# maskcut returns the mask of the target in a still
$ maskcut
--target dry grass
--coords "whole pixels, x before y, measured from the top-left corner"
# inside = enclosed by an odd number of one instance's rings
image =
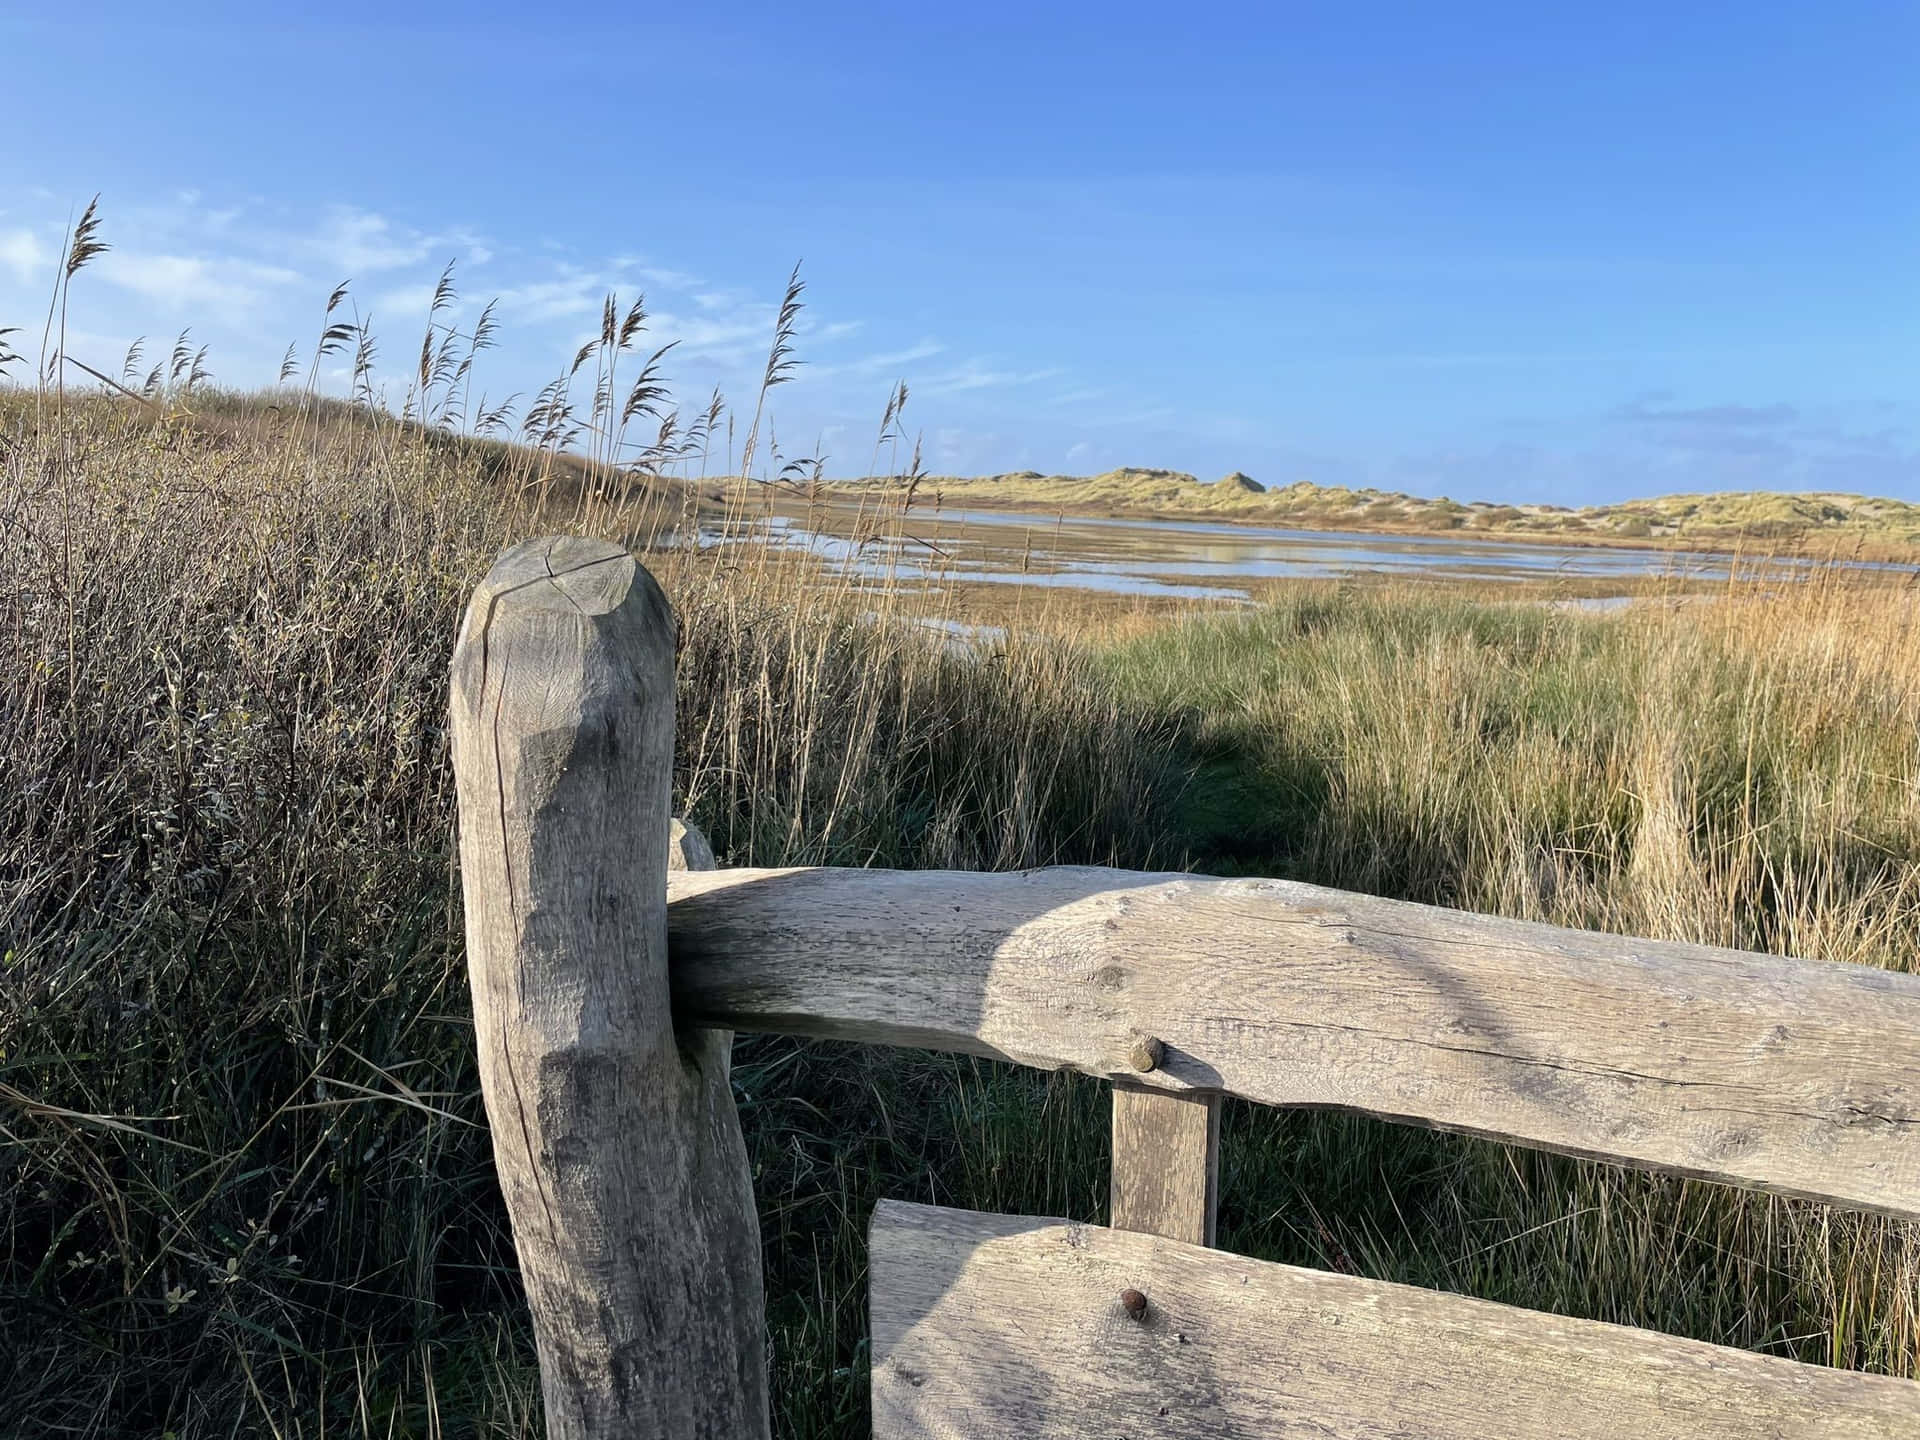
[[[1185,824],[1200,863],[1559,924],[1911,970],[1920,939],[1920,598],[1905,584],[1860,585],[1835,573],[1803,586],[1737,587],[1718,603],[1645,604],[1613,617],[1320,586],[1253,616],[1208,619],[1148,632],[1117,647],[1108,662],[1147,708],[1187,713],[1184,745],[1198,770]],[[1835,1214],[1821,1208],[1360,1123],[1245,1113],[1231,1132],[1222,1229],[1236,1247],[1845,1365],[1920,1374],[1920,1228]]]
[[[703,510],[691,488],[729,414],[718,394],[685,422],[645,341],[645,309],[609,299],[601,331],[519,415],[474,395],[474,362],[491,345],[490,313],[459,329],[450,272],[436,294],[411,383],[389,412],[372,393],[377,339],[336,290],[310,350],[291,349],[277,390],[255,398],[218,393],[186,336],[146,375],[142,356],[72,392],[58,315],[99,234],[91,208],[50,312],[43,384],[0,394],[0,1430],[8,1434],[533,1434],[537,1385],[473,1067],[460,928],[445,720],[448,657],[464,598],[502,546],[543,530],[603,535],[641,549],[674,598],[682,626],[678,799],[734,862],[1004,866],[1069,860],[1150,864],[1173,809],[1164,733],[1126,713],[1086,660],[1059,646],[1022,646],[982,669],[901,618],[902,596],[865,594],[752,548],[703,555],[688,542]],[[823,1394],[849,1392],[831,1368],[845,1254],[821,1252],[823,1190],[782,1116],[852,1076],[1027,1105],[1062,1086],[899,1058],[844,1065],[817,1048],[745,1044],[737,1070],[767,1204],[768,1274],[789,1430],[821,1424]],[[742,463],[753,455],[768,394],[790,371],[798,278],[790,282]],[[329,400],[301,381],[334,355],[353,366],[350,399]],[[895,1128],[894,1144],[950,1144],[944,1110]],[[762,468],[787,466],[768,436]]]
[[[1909,595],[1822,585],[1606,620],[1422,593],[1307,587],[1256,615],[1149,626],[1092,646],[1025,640],[960,654],[914,625],[916,598],[824,577],[760,547],[700,552],[686,543],[721,401],[683,426],[627,308],[610,305],[600,341],[571,366],[589,401],[556,381],[506,445],[501,408],[467,400],[478,343],[435,307],[405,423],[366,404],[324,403],[294,381],[264,402],[214,394],[190,346],[131,397],[0,391],[0,1431],[25,1435],[523,1435],[537,1433],[537,1383],[473,1071],[445,740],[446,666],[462,600],[503,543],[560,527],[641,545],[682,615],[677,791],[727,861],[1001,867],[1066,861],[1235,867],[1569,923],[1906,966],[1920,937],[1920,634]],[[1229,1247],[1902,1374],[1920,1363],[1920,1264],[1910,1229],[1354,1120],[1233,1108],[1221,1232]],[[879,1194],[1098,1220],[1104,1206],[1104,1090],[1092,1082],[922,1054],[743,1040],[734,1072],[761,1201],[780,1433],[864,1434],[864,1223]],[[371,351],[336,296],[313,356]],[[897,396],[880,443],[901,452]]]

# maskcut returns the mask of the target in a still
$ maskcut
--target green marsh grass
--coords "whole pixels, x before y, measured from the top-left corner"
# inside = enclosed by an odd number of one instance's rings
[[[1270,874],[1381,895],[1587,928],[1910,970],[1920,939],[1920,604],[1906,584],[1850,585],[1836,572],[1795,587],[1736,587],[1719,601],[1643,605],[1619,615],[1319,587],[1256,614],[1158,628],[1111,647],[1103,663],[1121,688],[1155,714],[1185,715],[1181,743],[1194,781],[1183,798],[1182,829],[1200,868]],[[1916,1227],[1357,1120],[1237,1109],[1226,1127],[1222,1233],[1229,1247],[1843,1365],[1912,1374],[1920,1364],[1920,1239]]]

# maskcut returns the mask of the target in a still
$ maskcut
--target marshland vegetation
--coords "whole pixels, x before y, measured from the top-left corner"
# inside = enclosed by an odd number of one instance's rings
[[[1800,586],[1727,586],[1708,602],[1592,615],[1417,587],[1300,583],[1249,611],[1021,623],[978,647],[943,642],[932,588],[830,576],[768,548],[699,549],[696,479],[723,400],[682,421],[644,344],[644,312],[610,304],[604,333],[518,422],[465,398],[483,335],[436,305],[414,392],[390,414],[363,387],[375,340],[339,299],[271,394],[217,394],[192,350],[83,393],[53,376],[0,393],[0,1431],[50,1434],[537,1434],[537,1377],[475,1078],[445,737],[447,662],[463,600],[502,545],[544,530],[599,534],[642,549],[680,614],[678,801],[728,863],[993,868],[1081,862],[1261,873],[1553,922],[1907,969],[1920,935],[1920,607],[1900,577],[1828,572]],[[1920,1236],[1890,1222],[1348,1118],[1229,1107],[1220,1235],[1228,1248],[1878,1371],[1920,1373]],[[1100,1083],[965,1059],[767,1038],[740,1042],[734,1076],[762,1209],[779,1433],[808,1437],[864,1434],[864,1226],[877,1196],[1095,1219],[1105,1207],[1106,1109]],[[766,381],[740,426],[752,438],[792,338],[792,288]],[[307,377],[328,354],[353,362],[351,396],[323,401]]]

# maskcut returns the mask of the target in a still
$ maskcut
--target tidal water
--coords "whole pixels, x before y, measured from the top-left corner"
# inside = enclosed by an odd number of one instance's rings
[[[1301,530],[1180,519],[1142,520],[1042,516],[1027,512],[950,510],[909,517],[896,533],[856,543],[848,514],[830,506],[812,518],[791,514],[766,515],[729,531],[709,530],[702,539],[721,544],[758,534],[780,547],[806,550],[835,570],[869,577],[1071,588],[1118,594],[1229,601],[1250,598],[1247,581],[1391,574],[1495,582],[1560,578],[1620,583],[1623,593],[1649,578],[1712,582],[1755,571],[1755,563],[1720,554],[1432,536]],[[1814,562],[1767,561],[1767,573],[1788,576]]]

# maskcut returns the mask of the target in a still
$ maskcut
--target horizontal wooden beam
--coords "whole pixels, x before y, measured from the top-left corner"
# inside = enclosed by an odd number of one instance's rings
[[[1294,1436],[1331,1440],[1418,1436],[1423,1440],[1905,1440],[1920,1433],[1920,1383],[1839,1371],[1619,1326],[1549,1315],[1421,1289],[1260,1262],[1149,1235],[882,1201],[871,1224],[872,1399],[875,1440],[931,1440],[960,1435],[1001,1435],[1043,1440],[1115,1435],[1231,1440]]]
[[[1920,1219],[1920,976],[1561,929],[1281,882],[1067,868],[1007,874],[805,869],[725,870],[670,878],[670,973],[680,1023],[931,1047],[1074,1070],[1177,1091],[1219,1091],[1271,1104],[1351,1111]]]

